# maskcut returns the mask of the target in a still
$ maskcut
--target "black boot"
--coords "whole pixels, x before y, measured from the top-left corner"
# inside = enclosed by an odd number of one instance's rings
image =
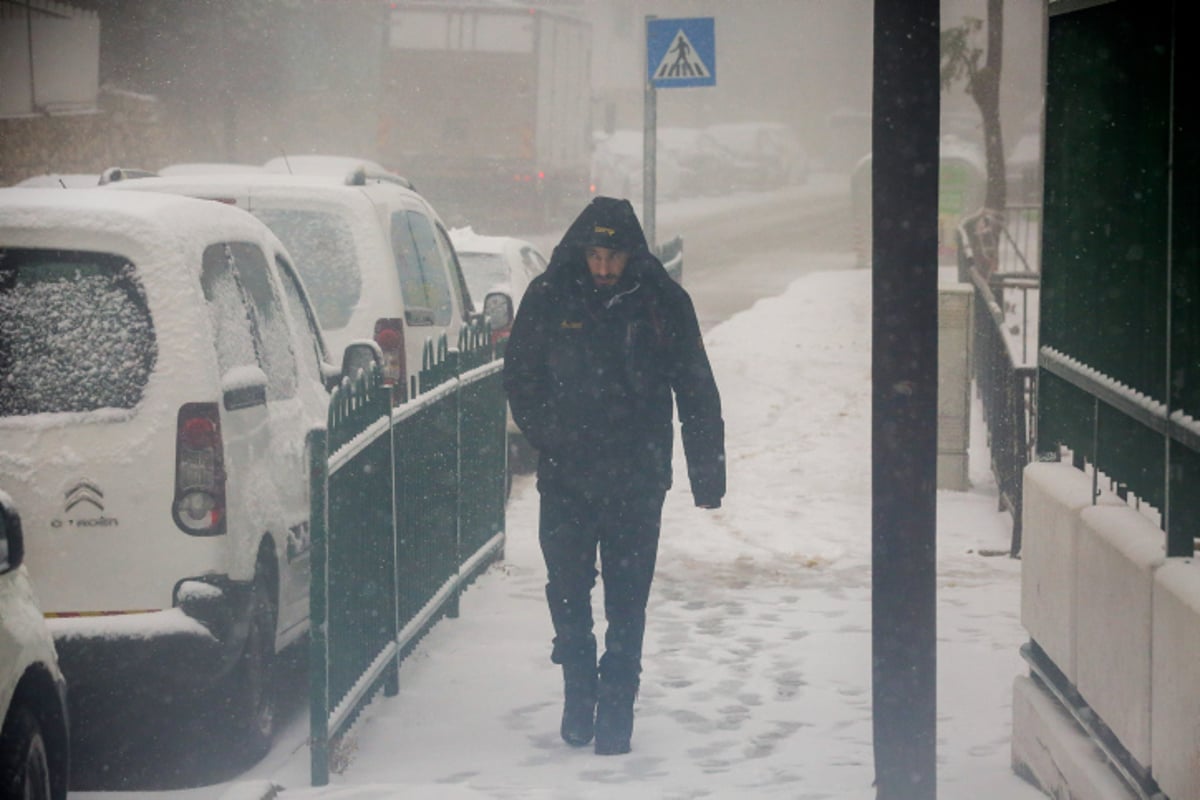
[[[576,747],[583,746],[592,741],[594,729],[597,700],[597,672],[594,659],[590,665],[586,662],[567,664],[563,664],[564,684],[564,704],[560,732],[564,742]]]
[[[637,679],[618,681],[601,679],[599,686],[595,722],[595,753],[599,755],[616,755],[630,752],[635,700],[638,688]]]

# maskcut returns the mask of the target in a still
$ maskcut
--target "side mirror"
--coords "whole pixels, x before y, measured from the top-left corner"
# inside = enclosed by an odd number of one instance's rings
[[[20,519],[17,512],[4,497],[0,495],[0,575],[14,570],[22,564],[24,555],[23,537]]]
[[[514,317],[512,298],[505,292],[492,292],[486,295],[483,306],[483,316],[493,333],[508,330],[512,324]]]
[[[370,340],[361,340],[350,343],[344,351],[340,376],[342,380],[348,379],[353,382],[364,371],[369,373],[376,366],[382,368],[384,358],[382,350],[378,344]]]
[[[340,368],[326,361],[322,360],[319,365],[321,381],[326,391],[331,391],[340,383],[341,373]]]

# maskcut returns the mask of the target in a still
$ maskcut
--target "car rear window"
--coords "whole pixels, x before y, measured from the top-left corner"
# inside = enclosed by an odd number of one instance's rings
[[[459,251],[458,257],[471,297],[481,300],[495,285],[511,283],[507,262],[503,256],[498,254],[465,252]]]
[[[347,326],[361,293],[361,276],[352,233],[347,222],[333,213],[309,210],[258,208],[251,212],[271,229],[284,245],[292,258],[311,299],[321,327],[327,330],[337,330]]]
[[[0,416],[20,416],[44,413],[83,412],[109,408],[132,409],[140,401],[158,355],[154,324],[135,268],[126,258],[106,253],[44,249],[0,248]]]

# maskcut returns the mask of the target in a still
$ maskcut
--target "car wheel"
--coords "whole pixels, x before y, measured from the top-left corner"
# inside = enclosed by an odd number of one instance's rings
[[[274,686],[276,608],[268,583],[260,577],[255,581],[249,617],[246,643],[238,665],[232,675],[231,695],[229,709],[232,727],[243,752],[257,760],[269,751],[274,736],[276,709]]]
[[[24,706],[17,706],[11,709],[0,736],[0,798],[24,798],[28,800],[51,800],[52,796],[48,753],[37,718],[30,709]]]

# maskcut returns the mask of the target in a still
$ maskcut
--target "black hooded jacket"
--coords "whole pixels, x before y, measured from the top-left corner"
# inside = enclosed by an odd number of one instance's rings
[[[725,493],[724,429],[719,398],[691,299],[647,247],[645,235],[629,201],[597,197],[583,210],[554,250],[547,271],[532,282],[522,300],[505,352],[504,384],[515,421],[539,453],[539,487],[598,495],[618,495],[640,490],[664,491],[671,486],[674,393],[695,504],[716,507]],[[629,263],[615,289],[596,289],[586,266],[585,251],[593,231],[617,232],[613,244],[630,251]]]

